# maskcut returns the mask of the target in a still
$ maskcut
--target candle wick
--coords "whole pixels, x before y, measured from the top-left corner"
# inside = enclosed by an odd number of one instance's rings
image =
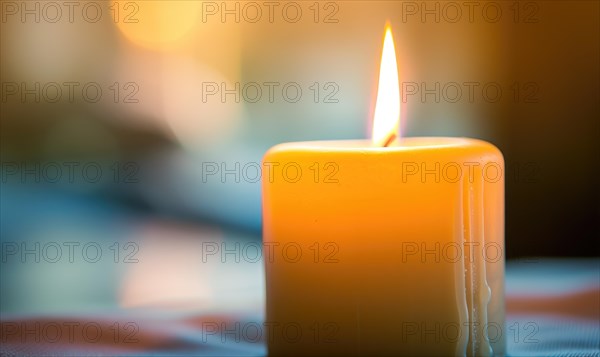
[[[386,141],[383,145],[383,147],[388,147],[396,138],[396,134],[392,134]]]

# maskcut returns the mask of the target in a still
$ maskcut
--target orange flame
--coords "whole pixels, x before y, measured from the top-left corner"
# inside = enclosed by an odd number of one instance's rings
[[[388,146],[395,138],[400,136],[399,130],[400,112],[400,100],[398,72],[394,43],[391,30],[391,26],[387,24],[386,28],[381,61],[378,88],[377,96],[374,114],[374,118],[372,134],[372,144],[378,146]]]

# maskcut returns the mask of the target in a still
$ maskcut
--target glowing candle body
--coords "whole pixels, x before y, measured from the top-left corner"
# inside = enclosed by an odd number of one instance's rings
[[[490,144],[479,140],[459,138],[406,138],[390,147],[374,147],[367,141],[314,142],[281,144],[271,149],[264,157],[264,165],[273,168],[272,176],[263,176],[263,210],[267,297],[266,314],[268,355],[341,355],[345,356],[404,355],[504,355],[504,198],[503,159],[499,150]]]

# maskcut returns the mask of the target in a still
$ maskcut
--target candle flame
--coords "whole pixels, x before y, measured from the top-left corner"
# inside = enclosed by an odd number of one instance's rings
[[[397,60],[396,59],[395,48],[390,25],[387,25],[386,28],[379,76],[378,89],[373,121],[372,140],[373,145],[380,146],[387,146],[397,137],[399,137],[400,105],[400,99]]]

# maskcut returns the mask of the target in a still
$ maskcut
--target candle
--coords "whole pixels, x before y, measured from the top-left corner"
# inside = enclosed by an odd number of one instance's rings
[[[264,157],[264,165],[274,171],[263,179],[263,226],[266,273],[266,338],[269,355],[317,355],[370,356],[377,355],[444,356],[501,355],[505,354],[504,307],[504,190],[502,153],[490,143],[475,139],[431,137],[399,139],[398,123],[400,114],[397,67],[391,32],[388,26],[384,42],[372,140],[306,142],[280,144],[269,150]]]

